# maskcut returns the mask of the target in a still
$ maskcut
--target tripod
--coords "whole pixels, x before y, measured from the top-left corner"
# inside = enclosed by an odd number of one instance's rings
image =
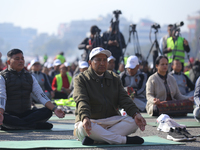
[[[155,61],[158,56],[158,50],[162,56],[162,53],[159,47],[159,45],[157,39],[157,35],[158,29],[154,29],[156,30],[155,33],[155,39],[153,43],[147,56],[146,60],[148,60],[148,58],[154,46],[156,47],[156,50],[153,51],[153,71],[154,73],[156,68],[155,65]]]
[[[136,25],[135,24],[131,24],[129,30],[129,37],[128,41],[126,45],[126,47],[123,53],[124,54],[125,54],[128,43],[132,42],[131,41],[131,34],[132,32],[133,40],[133,45],[136,57],[137,56],[141,61],[143,59],[140,46],[138,36],[136,29]]]

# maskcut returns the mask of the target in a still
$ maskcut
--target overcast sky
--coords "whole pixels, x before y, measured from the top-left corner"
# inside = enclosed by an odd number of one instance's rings
[[[0,23],[14,23],[14,25],[19,26],[26,28],[31,27],[37,29],[39,33],[46,32],[50,34],[57,33],[57,29],[60,23],[68,23],[73,20],[81,20],[96,19],[100,15],[105,16],[108,14],[112,14],[113,10],[119,9],[123,12],[121,16],[126,17],[130,21],[136,23],[142,18],[150,19],[158,23],[162,26],[164,24],[175,23],[179,21],[184,21],[185,24],[181,31],[187,30],[187,15],[198,15],[197,11],[200,11],[200,0],[136,0],[97,0],[99,1],[93,0],[0,0]]]

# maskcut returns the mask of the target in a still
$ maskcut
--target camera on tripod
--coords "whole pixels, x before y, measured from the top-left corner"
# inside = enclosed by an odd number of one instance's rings
[[[134,31],[136,30],[136,24],[130,24],[130,29],[131,27],[133,32]]]
[[[116,20],[118,20],[119,14],[121,14],[123,13],[119,10],[114,10],[116,11],[113,11],[114,16],[115,15]]]
[[[153,28],[156,30],[160,28],[160,25],[156,23],[155,23],[150,27]]]

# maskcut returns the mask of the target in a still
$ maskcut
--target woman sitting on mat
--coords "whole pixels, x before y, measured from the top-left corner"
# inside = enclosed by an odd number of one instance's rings
[[[168,58],[165,56],[158,56],[155,63],[156,63],[157,72],[150,76],[146,84],[146,94],[147,102],[146,109],[148,114],[152,116],[157,116],[161,114],[176,115],[180,116],[184,116],[188,113],[193,111],[193,107],[194,97],[190,97],[182,95],[179,90],[176,81],[174,77],[168,74],[167,75],[168,65]]]

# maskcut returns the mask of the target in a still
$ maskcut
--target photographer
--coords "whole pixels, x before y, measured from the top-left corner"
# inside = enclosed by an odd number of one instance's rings
[[[182,37],[179,36],[179,29],[176,27],[184,25],[183,24],[183,22],[181,22],[180,25],[177,26],[176,23],[173,27],[171,31],[172,33],[172,37],[169,37],[167,40],[167,46],[163,51],[164,54],[167,54],[167,56],[169,60],[169,67],[168,71],[171,71],[171,64],[174,59],[175,61],[175,59],[180,61],[182,65],[182,71],[184,70],[185,54],[185,52],[189,53],[190,52],[190,48],[188,44],[188,41]]]
[[[100,46],[102,46],[101,39],[99,35],[99,34],[101,30],[95,25],[93,25],[92,27],[91,25],[90,31],[91,35],[90,33],[90,37],[86,37],[78,46],[79,51],[80,50],[84,49],[85,50],[83,54],[82,55],[82,61],[87,61],[88,63],[90,51],[94,48]]]
[[[172,32],[171,32],[173,25],[171,24],[169,24],[167,30],[168,34],[164,36],[160,39],[160,49],[162,53],[163,51],[163,50],[167,48],[167,39],[172,36]]]
[[[121,37],[118,37],[118,33],[119,31],[114,27],[116,26],[112,27],[112,24],[109,29],[109,31],[103,33],[103,42],[104,46],[103,46],[104,48],[109,50],[116,59],[115,64],[115,70],[118,70],[120,61],[120,57],[122,56],[122,49],[126,47],[126,46],[123,34],[120,31],[119,35],[120,34],[119,36]],[[120,44],[120,42],[121,43],[121,47]],[[121,39],[121,42],[120,41]]]
[[[118,17],[119,19],[119,14],[121,14],[123,13],[119,10],[114,10],[113,13],[115,17],[115,21],[114,22],[112,18],[111,21],[111,25],[108,31],[103,33],[103,47],[111,52],[113,57],[115,57],[116,61],[115,62],[115,70],[118,70],[120,61],[120,57],[123,57],[123,53],[122,49],[126,47],[126,46],[123,34],[119,31],[119,22]]]

